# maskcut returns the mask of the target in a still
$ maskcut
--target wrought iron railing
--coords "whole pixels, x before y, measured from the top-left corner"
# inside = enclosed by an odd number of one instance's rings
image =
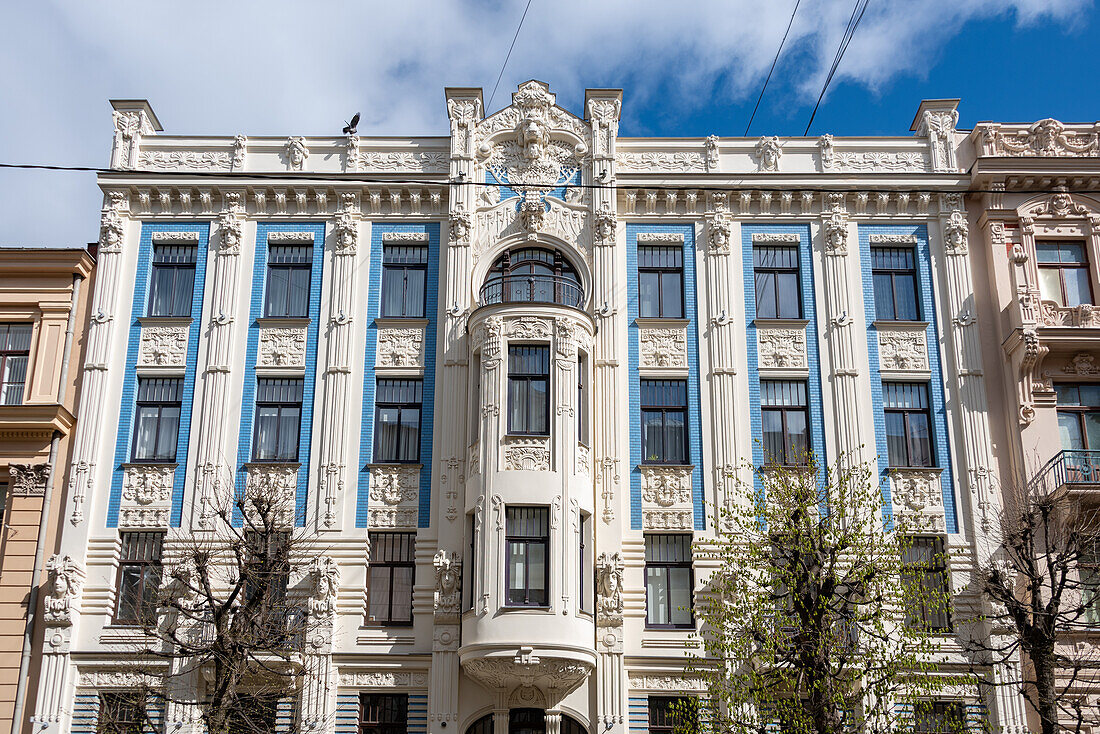
[[[1100,451],[1090,450],[1062,450],[1044,465],[1031,480],[1031,486],[1053,491],[1065,486],[1074,485],[1100,484]]]
[[[550,275],[515,274],[517,275],[494,276],[486,280],[480,291],[480,301],[482,305],[519,302],[538,303],[550,303],[579,308],[583,308],[584,296],[580,283],[570,278]]]

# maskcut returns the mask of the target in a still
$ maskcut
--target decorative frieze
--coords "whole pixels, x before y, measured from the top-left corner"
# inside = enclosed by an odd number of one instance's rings
[[[123,466],[123,483],[119,514],[119,527],[155,528],[168,527],[170,515],[176,464],[131,464]]]
[[[704,680],[697,677],[669,674],[651,674],[630,672],[628,680],[630,689],[641,691],[706,691],[706,685]]]
[[[621,172],[703,172],[707,170],[704,152],[687,151],[669,152],[647,152],[636,153],[624,152],[616,155],[616,165]]]
[[[230,152],[204,151],[171,150],[169,151],[142,151],[139,157],[139,167],[143,169],[178,170],[207,170],[228,171],[230,167]]]
[[[666,328],[662,327],[642,327],[638,328],[640,363],[640,368],[673,369],[687,370],[688,366],[687,353],[687,326]]]
[[[869,244],[876,245],[915,246],[919,241],[917,236],[913,234],[898,234],[877,233],[869,235]]]
[[[10,479],[10,485],[9,490],[12,496],[28,497],[33,496],[43,496],[50,473],[50,465],[44,462],[42,463],[27,464],[11,463],[8,468]]]
[[[644,232],[637,235],[637,240],[638,244],[683,244],[685,240],[683,232]]]
[[[358,171],[369,171],[420,173],[445,174],[449,171],[450,155],[445,152],[433,152],[375,151],[361,151],[357,157]]]
[[[400,529],[415,529],[417,522],[421,464],[379,464],[369,466],[370,480],[368,515],[368,527],[373,528]]]
[[[338,680],[341,687],[358,688],[401,689],[423,689],[428,685],[429,675],[425,672],[396,672],[355,671],[341,673]]]
[[[641,492],[643,503],[666,508],[691,503],[691,490],[692,466],[650,465],[642,464],[639,469],[641,478]]]
[[[796,233],[760,232],[753,232],[752,239],[753,244],[791,244],[796,245],[800,243],[800,236]]]
[[[649,509],[643,509],[643,530],[662,530],[691,531],[694,527],[692,510],[683,510],[675,509],[671,510]]]
[[[552,331],[552,321],[535,317],[524,316],[506,320],[506,333],[509,338],[515,340],[545,340],[550,338]]]
[[[807,353],[806,326],[802,324],[766,325],[757,324],[758,365],[761,370],[771,369],[780,370],[804,370],[808,368]]]
[[[917,322],[910,325],[900,323],[876,322],[875,326],[879,347],[880,369],[883,373],[898,372],[925,372],[929,370],[929,361],[927,349],[926,324]]]
[[[1100,130],[1069,130],[1063,123],[1047,117],[1028,126],[1011,126],[989,123],[978,126],[984,156],[1065,157],[1092,156],[1100,155]]]
[[[424,368],[424,339],[425,329],[421,327],[409,328],[378,328],[377,363],[378,367]]]
[[[185,324],[142,324],[137,365],[141,367],[160,367],[181,368],[185,367],[189,332],[189,321]]]
[[[1039,316],[1042,326],[1066,326],[1099,328],[1100,324],[1100,307],[1090,304],[1081,304],[1076,306],[1064,307],[1053,301],[1044,301],[1040,303]]]
[[[275,367],[304,368],[306,361],[307,330],[305,326],[262,326],[259,331],[259,348],[257,366],[262,367]]]
[[[891,495],[894,514],[904,523],[910,526],[906,529],[942,533],[946,532],[946,526],[940,468],[919,468],[909,469],[895,468],[890,470]]]
[[[196,231],[157,231],[150,234],[151,242],[159,244],[163,243],[184,244],[196,244],[200,242],[201,236],[200,232]]]
[[[527,471],[550,471],[550,443],[548,438],[525,436],[508,436],[503,439],[504,449],[504,468],[508,470]]]
[[[383,232],[382,237],[383,243],[411,243],[428,244],[430,238],[428,232]]]
[[[129,689],[148,688],[157,689],[164,683],[161,676],[137,668],[127,669],[87,669],[81,668],[78,674],[77,683],[78,687],[94,689]]]
[[[282,232],[272,232],[268,233],[267,238],[268,243],[291,244],[312,244],[314,241],[314,232],[310,231],[303,231],[299,232],[291,231],[284,231]]]

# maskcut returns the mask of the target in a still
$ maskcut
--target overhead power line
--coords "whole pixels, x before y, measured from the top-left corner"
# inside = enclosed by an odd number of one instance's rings
[[[492,109],[492,103],[513,49],[523,24],[524,20],[533,0],[528,0],[526,7],[518,25],[505,59],[489,99],[488,109]]]
[[[746,126],[744,136],[748,137],[750,128],[761,101],[781,53],[793,23],[794,18],[800,4],[800,0],[796,0],[789,22],[778,48],[776,54],[760,92],[752,113]]]
[[[817,111],[852,38],[866,10],[869,0],[856,0],[853,10],[833,61],[805,130],[804,136],[808,135]]]

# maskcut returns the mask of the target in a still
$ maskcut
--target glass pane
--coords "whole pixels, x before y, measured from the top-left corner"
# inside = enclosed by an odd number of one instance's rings
[[[787,464],[803,464],[808,462],[808,451],[809,445],[807,420],[805,412],[796,410],[788,410],[786,414],[787,430]]]
[[[784,459],[784,447],[782,421],[782,410],[761,410],[762,424],[764,459],[766,463],[782,463]]]
[[[382,277],[381,312],[382,317],[399,317],[404,316],[403,309],[404,268],[384,267]]]
[[[161,569],[158,565],[149,565],[144,567],[143,580],[143,591],[141,603],[141,622],[151,622],[155,620],[158,608],[157,603],[160,583]]]
[[[755,276],[756,292],[756,318],[778,318],[775,288],[775,274],[766,272],[757,272]]]
[[[686,625],[692,623],[692,603],[691,576],[690,568],[680,567],[669,568],[670,604],[671,623],[679,625]]]
[[[798,273],[779,273],[777,277],[777,293],[779,301],[778,309],[780,318],[801,318]]]
[[[528,432],[527,410],[528,384],[526,380],[511,378],[509,382],[509,432]]]
[[[919,320],[919,314],[915,281],[912,275],[895,275],[894,279],[897,307],[897,319],[902,320]]]
[[[424,299],[426,271],[421,269],[411,269],[406,272],[406,283],[404,315],[411,318],[422,318],[424,314]]]
[[[1059,431],[1061,444],[1064,449],[1084,449],[1084,438],[1082,435],[1080,423],[1076,414],[1064,412],[1058,413]]]
[[[546,570],[547,566],[546,551],[546,544],[541,543],[531,543],[527,546],[528,558],[528,603],[538,605],[546,605],[548,598],[548,591],[546,587]]]
[[[155,458],[159,460],[165,460],[169,461],[175,459],[180,416],[180,406],[163,406],[160,411],[160,427],[157,439]]]
[[[526,543],[512,542],[509,545],[508,570],[508,604],[523,604],[525,600]]]
[[[135,432],[135,441],[133,455],[135,461],[154,459],[156,448],[155,443],[159,412],[158,406],[140,406],[138,410]]]
[[[1100,385],[1096,384],[1083,384],[1077,387],[1076,392],[1080,405],[1092,408],[1100,407]],[[1061,402],[1060,396],[1058,401]]]
[[[928,415],[923,413],[908,413],[910,440],[909,444],[910,460],[910,466],[932,466],[931,434]]]
[[[194,268],[175,268],[175,277],[171,315],[181,317],[190,316],[194,284]]]
[[[1041,296],[1042,299],[1056,302],[1060,305],[1064,305],[1061,293],[1060,274],[1058,268],[1039,268],[1039,280]]]
[[[285,268],[275,268],[269,267],[265,304],[265,316],[278,317],[287,315],[287,294],[289,286],[289,274]]]
[[[873,283],[876,311],[876,318],[882,320],[894,320],[896,317],[894,310],[893,297],[893,287],[892,276],[888,273],[875,273],[873,276]]]
[[[666,272],[661,274],[661,300],[662,316],[666,318],[683,318],[682,294],[682,278],[680,272]]]
[[[172,269],[153,266],[151,277],[149,311],[149,316],[170,316],[172,307],[172,296],[171,283],[173,274]]]
[[[686,422],[684,412],[668,411],[665,415],[665,453],[664,460],[669,463],[686,463],[686,431],[685,426]]]
[[[377,411],[376,427],[377,433],[374,461],[378,462],[395,461],[398,456],[399,430],[399,409],[395,407],[379,407]]]
[[[1063,268],[1063,275],[1066,293],[1066,306],[1076,306],[1082,304],[1092,304],[1088,270],[1083,268]]]
[[[289,282],[288,307],[288,316],[296,318],[305,318],[308,314],[310,287],[310,270],[305,268],[296,268],[291,271]]]
[[[139,608],[141,584],[141,566],[122,566],[120,570],[120,576],[118,610],[117,618],[119,621],[134,622],[139,620]]]
[[[642,417],[643,427],[643,457],[645,461],[655,462],[663,460],[665,453],[663,427],[663,416],[661,412],[655,411],[644,411]]]
[[[369,619],[373,621],[389,621],[389,607],[391,595],[390,582],[390,567],[382,566],[370,568],[370,583],[368,592],[369,600]]]
[[[657,273],[644,271],[639,273],[639,317],[660,317],[659,290],[659,283],[660,275]]]
[[[529,381],[529,391],[530,409],[528,431],[534,433],[545,434],[549,432],[548,400],[549,384],[547,380],[537,379]]]
[[[395,567],[393,571],[392,604],[392,621],[411,621],[413,574],[414,569],[409,567]]]
[[[668,573],[666,568],[662,567],[651,568],[647,566],[646,570],[647,616],[647,623],[653,625],[669,624],[668,606],[669,602],[668,585]]]
[[[1084,416],[1086,448],[1093,450],[1100,449],[1100,413],[1094,412],[1088,412]]]
[[[296,407],[282,407],[280,413],[278,459],[292,461],[297,460],[298,456],[299,427],[300,423],[300,409]]]
[[[1059,247],[1058,243],[1040,242],[1036,244],[1037,261],[1040,263],[1056,263],[1060,261]]]
[[[889,466],[904,467],[909,465],[905,435],[905,427],[904,414],[900,413],[886,412],[885,419]]]
[[[3,362],[3,373],[0,377],[0,382],[3,386],[3,395],[0,395],[0,404],[14,405],[22,403],[28,360],[28,356],[8,356]]]
[[[419,460],[419,408],[402,408],[400,415],[400,443],[398,456],[401,461],[415,462]]]
[[[256,421],[254,459],[269,460],[276,458],[276,443],[278,423],[278,408],[273,406],[261,406],[257,408]]]

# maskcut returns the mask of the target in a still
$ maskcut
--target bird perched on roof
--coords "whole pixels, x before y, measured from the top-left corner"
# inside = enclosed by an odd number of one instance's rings
[[[348,135],[353,135],[357,133],[357,127],[360,117],[360,113],[356,112],[349,124],[347,121],[343,130],[343,134]]]

